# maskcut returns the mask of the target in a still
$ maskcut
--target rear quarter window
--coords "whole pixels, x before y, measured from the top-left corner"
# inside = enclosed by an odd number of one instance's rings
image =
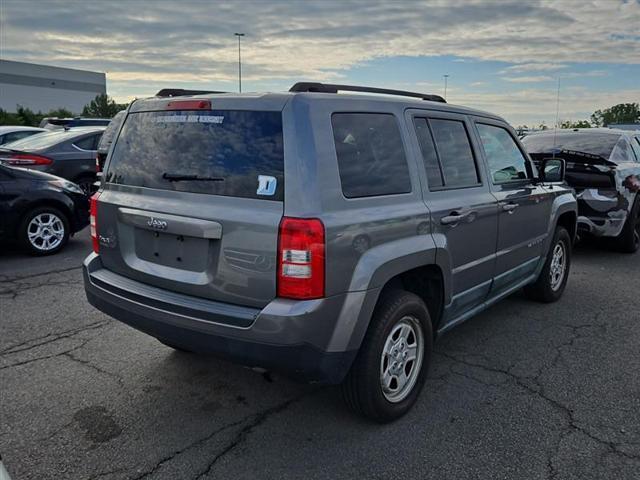
[[[365,113],[334,113],[331,118],[340,179],[344,197],[353,198],[407,193],[411,192],[411,182],[404,147],[396,118],[393,114]]]
[[[267,111],[243,111],[216,110],[212,111],[172,111],[131,113],[127,117],[115,144],[105,181],[111,183],[167,190],[282,201],[284,194],[284,163],[282,121],[281,112]]]

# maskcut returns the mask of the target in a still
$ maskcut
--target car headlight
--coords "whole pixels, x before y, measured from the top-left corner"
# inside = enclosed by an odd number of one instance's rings
[[[72,182],[65,180],[55,180],[50,182],[50,184],[54,185],[60,189],[79,194],[84,194],[84,192],[79,186]]]

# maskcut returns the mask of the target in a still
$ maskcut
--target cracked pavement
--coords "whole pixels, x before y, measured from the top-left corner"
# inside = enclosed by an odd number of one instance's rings
[[[264,375],[215,359],[178,353],[92,309],[85,300],[79,264],[90,247],[87,231],[82,232],[59,257],[29,258],[12,251],[0,254],[0,450],[5,466],[14,479],[211,479],[300,478],[553,479],[636,479],[640,474],[640,255],[627,256],[584,245],[577,249],[567,290],[561,302],[550,305],[531,303],[518,293],[444,336],[436,345],[428,382],[412,413],[392,425],[372,425],[349,414],[342,405],[338,389],[296,384],[276,374]]]

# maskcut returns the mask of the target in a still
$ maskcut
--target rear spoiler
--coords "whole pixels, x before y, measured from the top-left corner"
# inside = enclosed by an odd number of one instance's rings
[[[228,92],[218,91],[197,90],[175,89],[163,89],[156,93],[155,97],[168,97],[185,96],[189,96],[209,94],[220,94]]]

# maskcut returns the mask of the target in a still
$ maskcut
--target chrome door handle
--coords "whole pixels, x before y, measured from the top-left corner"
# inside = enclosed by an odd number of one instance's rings
[[[509,213],[513,213],[513,211],[520,205],[516,203],[509,203],[502,206],[502,210]]]
[[[452,212],[449,216],[445,216],[440,219],[440,223],[443,225],[449,225],[454,226],[459,223],[459,222],[468,218],[472,212],[468,211],[463,213],[457,212]]]

